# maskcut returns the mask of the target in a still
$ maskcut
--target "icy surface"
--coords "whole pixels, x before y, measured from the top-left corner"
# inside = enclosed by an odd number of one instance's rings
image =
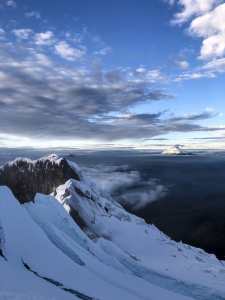
[[[83,176],[81,182],[73,179],[58,187],[55,197],[41,194],[36,194],[35,201],[21,205],[7,187],[0,187],[0,250],[0,299],[38,299],[80,299],[89,300],[93,299],[106,300],[159,300],[186,300],[190,299],[211,300],[220,300],[225,299],[225,263],[217,260],[215,256],[207,254],[202,250],[172,241],[152,225],[148,225],[141,219],[127,212],[116,202],[104,193],[104,196],[93,183]],[[75,210],[85,225],[82,230],[69,214]],[[81,172],[77,165],[73,164],[73,168]]]

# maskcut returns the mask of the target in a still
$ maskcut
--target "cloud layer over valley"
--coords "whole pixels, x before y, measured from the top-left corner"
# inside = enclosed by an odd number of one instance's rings
[[[128,166],[110,166],[98,165],[92,168],[84,168],[84,172],[86,176],[100,188],[104,193],[109,194],[115,198],[118,202],[132,210],[136,211],[143,208],[150,203],[158,200],[162,198],[166,195],[167,191],[167,187],[163,186],[157,179],[152,179],[144,180],[141,175],[139,171],[135,170],[131,170]]]

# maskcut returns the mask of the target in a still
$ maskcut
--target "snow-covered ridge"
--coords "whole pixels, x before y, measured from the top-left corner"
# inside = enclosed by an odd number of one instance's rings
[[[225,299],[225,263],[217,260],[215,256],[207,254],[202,250],[179,243],[174,242],[152,225],[148,225],[141,219],[127,212],[116,202],[105,194],[103,195],[96,185],[86,178],[75,164],[67,161],[68,165],[79,173],[79,178],[72,178],[57,187],[54,195],[48,195],[41,193],[37,193],[33,201],[22,204],[15,198],[10,189],[4,186],[0,187],[0,299],[50,299],[116,300],[186,300],[190,299],[211,300],[220,300]]]

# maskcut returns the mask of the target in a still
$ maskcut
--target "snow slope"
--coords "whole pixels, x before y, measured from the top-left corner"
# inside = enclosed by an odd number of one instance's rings
[[[102,194],[92,182],[81,175],[81,182],[73,179],[58,187],[55,197],[50,195],[36,194],[35,201],[21,205],[7,187],[0,187],[0,247],[2,251],[0,258],[0,299],[66,299],[103,300],[156,300],[160,299],[186,300],[191,299],[218,300],[225,299],[225,264],[217,260],[215,256],[207,254],[203,251],[183,244],[174,242],[151,225],[147,225],[143,220],[126,212],[121,206],[112,199]],[[70,215],[75,211],[82,223],[82,230]],[[76,165],[71,163],[72,167],[76,169]]]

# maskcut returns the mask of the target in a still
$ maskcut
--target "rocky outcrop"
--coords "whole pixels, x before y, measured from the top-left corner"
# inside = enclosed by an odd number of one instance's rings
[[[4,241],[4,233],[3,229],[1,225],[1,222],[0,225],[0,256],[4,257],[3,253]]]
[[[41,193],[46,194],[55,193],[56,188],[60,185],[64,184],[67,180],[72,179],[80,180],[80,176],[77,171],[73,168],[71,166],[66,159],[62,158],[58,158],[55,154],[50,156],[46,157],[33,161],[29,159],[21,158],[17,159],[14,161],[5,165],[0,168],[0,185],[4,185],[9,187],[12,191],[17,199],[22,203],[28,202],[33,200],[36,193]]]

